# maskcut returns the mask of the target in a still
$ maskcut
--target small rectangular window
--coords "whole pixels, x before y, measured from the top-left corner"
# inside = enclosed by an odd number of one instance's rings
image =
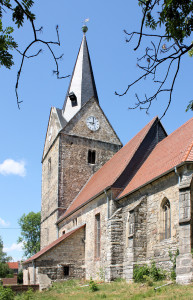
[[[63,275],[65,276],[69,276],[69,266],[63,266]]]
[[[96,151],[94,150],[89,150],[88,153],[88,163],[91,164],[95,164],[96,160]]]
[[[48,171],[51,172],[51,158],[49,158],[48,161]]]
[[[73,226],[77,226],[77,219],[76,217],[73,221]]]
[[[97,214],[95,217],[95,254],[96,258],[99,258],[100,256],[100,233],[101,235],[100,228],[100,214]]]

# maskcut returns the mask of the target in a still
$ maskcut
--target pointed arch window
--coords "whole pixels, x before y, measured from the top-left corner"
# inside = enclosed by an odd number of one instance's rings
[[[161,228],[161,240],[167,239],[171,238],[171,214],[170,203],[168,199],[166,198],[164,199],[163,200],[161,206]]]

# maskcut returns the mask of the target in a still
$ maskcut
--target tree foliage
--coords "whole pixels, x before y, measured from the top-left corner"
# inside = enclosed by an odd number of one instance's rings
[[[12,258],[12,257],[6,255],[8,254],[3,251],[3,242],[1,236],[0,239],[0,262],[3,263],[9,262]]]
[[[130,42],[133,36],[138,36],[138,41],[136,47],[134,48],[135,52],[139,48],[144,37],[151,39],[150,44],[146,48],[144,55],[138,59],[137,66],[145,73],[130,84],[122,94],[115,92],[117,95],[122,96],[126,94],[130,88],[138,82],[148,77],[152,77],[153,81],[157,85],[155,94],[149,96],[145,95],[142,99],[136,94],[137,101],[132,109],[138,108],[145,109],[147,113],[153,102],[162,93],[169,93],[168,104],[162,116],[163,117],[170,105],[172,98],[172,94],[177,76],[180,68],[181,59],[187,54],[193,57],[193,44],[191,39],[193,30],[193,0],[137,0],[142,9],[143,17],[142,16],[140,31],[128,33],[125,29],[124,31],[127,37],[125,42]],[[144,32],[145,27],[157,32],[151,34]],[[190,102],[187,109],[193,109],[193,101]],[[160,72],[162,65],[164,68],[165,72]]]
[[[9,255],[8,257],[7,255],[3,250],[3,242],[1,236],[0,238],[0,278],[8,277],[6,276],[8,275],[12,275],[13,273],[13,272],[9,267],[7,263],[9,261],[12,259]]]
[[[8,9],[12,14],[12,18],[13,22],[17,25],[18,28],[24,25],[24,16],[25,16],[30,20],[34,20],[35,16],[30,10],[34,3],[34,1],[29,0],[25,0],[21,1],[21,3],[18,1],[13,1],[15,2],[15,6],[9,1],[11,0],[0,0],[0,65],[6,67],[10,69],[11,67],[14,63],[13,59],[13,55],[11,54],[10,50],[16,49],[18,46],[11,34],[12,34],[14,30],[13,27],[9,26],[10,27],[3,28],[3,21],[2,23],[3,15],[3,11],[5,14],[6,9]]]
[[[41,216],[40,212],[37,213],[31,212],[26,215],[27,214],[23,214],[21,218],[19,219],[18,224],[20,225],[21,229],[21,237],[19,237],[18,242],[18,243],[23,242],[23,246],[24,254],[27,258],[33,255],[40,250],[40,228]]]
[[[56,57],[52,48],[53,44],[54,45],[60,46],[60,43],[58,27],[57,25],[56,28],[57,41],[46,41],[42,39],[38,38],[38,33],[43,31],[43,26],[37,29],[35,26],[35,14],[33,14],[31,10],[34,3],[34,1],[30,0],[12,0],[14,1],[6,0],[0,0],[0,67],[3,66],[10,69],[14,63],[12,52],[14,48],[21,56],[21,62],[20,67],[17,74],[15,89],[18,107],[19,108],[22,101],[19,98],[18,94],[18,90],[19,82],[24,62],[27,57],[27,59],[34,58],[42,52],[42,48],[36,53],[32,55],[28,56],[27,54],[33,45],[37,43],[45,45],[50,52],[54,60],[55,64],[55,70],[52,71],[57,77],[59,79],[69,77],[69,75],[61,77],[59,74],[59,69],[58,60],[62,58],[63,55]],[[10,12],[12,16],[12,20],[15,25],[20,28],[24,25],[25,19],[31,24],[32,32],[32,38],[30,43],[26,47],[24,51],[20,51],[17,43],[14,39],[12,35],[14,30],[13,26],[9,26],[4,28],[3,23],[3,16],[8,12]]]

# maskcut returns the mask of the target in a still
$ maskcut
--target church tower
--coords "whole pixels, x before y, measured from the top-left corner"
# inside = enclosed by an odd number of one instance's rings
[[[62,110],[52,106],[50,114],[42,160],[42,195],[41,218],[41,249],[55,240],[58,236],[58,232],[56,222],[61,215],[68,207],[92,175],[123,146],[101,108],[99,102],[93,73],[85,34],[87,30],[87,26],[83,26],[83,37],[78,54]]]

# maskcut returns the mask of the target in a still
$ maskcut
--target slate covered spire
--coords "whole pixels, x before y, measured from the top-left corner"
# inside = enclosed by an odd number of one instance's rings
[[[93,73],[87,43],[84,29],[83,31],[84,33],[74,68],[69,86],[63,107],[63,116],[67,122],[80,110],[82,106],[94,96],[98,102],[98,97]],[[72,95],[72,92],[75,96],[75,100],[72,101],[69,96],[69,94]]]

